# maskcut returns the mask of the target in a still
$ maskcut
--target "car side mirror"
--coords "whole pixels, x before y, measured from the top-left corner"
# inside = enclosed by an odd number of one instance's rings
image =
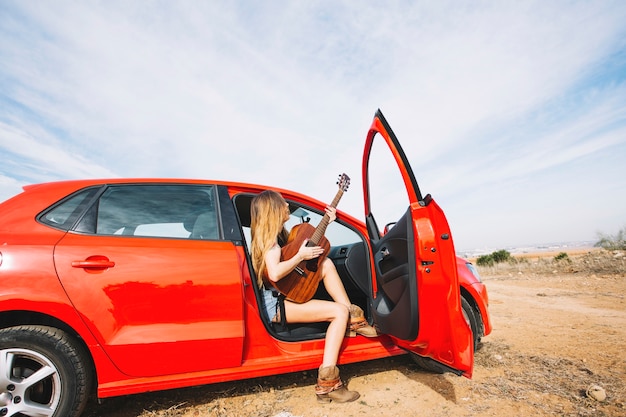
[[[390,222],[384,226],[383,235],[385,235],[395,226],[396,222]]]

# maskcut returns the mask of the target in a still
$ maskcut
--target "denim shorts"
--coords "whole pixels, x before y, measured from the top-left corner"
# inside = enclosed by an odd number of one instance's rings
[[[262,293],[263,291],[263,296],[264,306],[268,321],[272,321],[273,318],[277,315],[277,311],[278,297],[275,296],[275,290],[270,290],[263,288]]]

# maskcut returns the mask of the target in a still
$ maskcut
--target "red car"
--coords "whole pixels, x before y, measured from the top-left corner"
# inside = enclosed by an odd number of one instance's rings
[[[22,193],[0,204],[0,415],[78,417],[90,395],[95,394],[100,398],[314,369],[321,361],[326,324],[292,325],[271,324],[260,306],[260,296],[248,254],[251,198],[268,187],[231,182],[165,179],[115,179],[68,181],[26,186]],[[342,364],[410,353],[425,368],[472,377],[474,351],[481,337],[491,332],[486,289],[469,263],[455,256],[453,241],[445,216],[430,195],[422,195],[401,147],[379,110],[366,137],[363,164],[365,223],[339,211],[335,222],[330,223],[325,233],[332,246],[329,256],[334,262],[352,301],[364,309],[369,322],[379,328],[380,338],[346,337],[338,361]],[[392,226],[379,233],[372,208],[374,180],[372,163],[374,142],[389,150],[395,164],[384,168],[398,172],[407,203]],[[293,222],[320,223],[326,203],[283,189],[278,190],[290,204]],[[315,297],[327,297],[322,285]]]

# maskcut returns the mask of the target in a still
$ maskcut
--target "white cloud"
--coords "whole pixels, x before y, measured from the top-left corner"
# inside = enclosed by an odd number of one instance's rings
[[[536,179],[560,169],[575,179],[601,169],[586,167],[584,173],[571,168],[578,162],[611,152],[624,154],[626,88],[622,80],[626,8],[621,2],[486,2],[482,3],[389,1],[383,8],[378,4],[300,2],[239,5],[225,2],[119,2],[3,2],[0,9],[0,170],[5,182],[21,183],[94,176],[141,176],[200,177],[264,183],[295,189],[324,200],[335,193],[329,186],[339,172],[348,172],[354,181],[341,207],[360,218],[362,211],[360,175],[362,145],[374,111],[380,106],[397,133],[425,191],[440,195],[450,208],[442,206],[459,226],[456,240],[466,247],[483,243],[469,223],[491,230],[489,241],[516,241],[523,224],[498,240],[498,227],[490,225],[490,219],[517,213],[519,205],[466,211],[462,202],[472,201],[469,190],[476,188],[490,197],[507,189],[502,183]],[[625,174],[610,180],[617,189],[623,189]],[[626,203],[623,198],[610,201],[623,213]],[[544,198],[560,200],[558,189]],[[571,220],[563,220],[562,230],[571,230]],[[612,168],[626,174],[621,163]]]
[[[60,178],[65,177],[77,178],[100,177],[116,177],[113,172],[105,168],[98,166],[81,155],[72,153],[58,138],[52,137],[46,131],[39,131],[40,135],[36,138],[13,126],[0,122],[0,146],[3,150],[3,169],[14,178],[25,179],[32,181],[44,181],[52,177]],[[14,182],[8,180],[9,184]]]
[[[21,188],[24,184],[12,177],[7,177],[3,175],[0,175],[0,196],[3,196],[2,201],[21,192]]]

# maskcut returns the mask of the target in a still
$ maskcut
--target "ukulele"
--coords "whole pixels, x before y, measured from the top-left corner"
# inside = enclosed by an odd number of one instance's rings
[[[297,254],[304,241],[308,239],[307,246],[319,246],[323,247],[323,253],[318,257],[300,262],[297,267],[286,276],[276,282],[272,282],[273,286],[289,300],[299,303],[303,303],[310,300],[317,290],[319,282],[322,278],[320,266],[330,250],[330,242],[323,236],[330,221],[329,215],[325,214],[316,228],[308,223],[302,223],[295,226],[291,230],[286,244],[281,249],[281,261],[291,258]],[[349,186],[350,179],[345,173],[339,176],[337,193],[330,206],[335,208],[342,196]]]

